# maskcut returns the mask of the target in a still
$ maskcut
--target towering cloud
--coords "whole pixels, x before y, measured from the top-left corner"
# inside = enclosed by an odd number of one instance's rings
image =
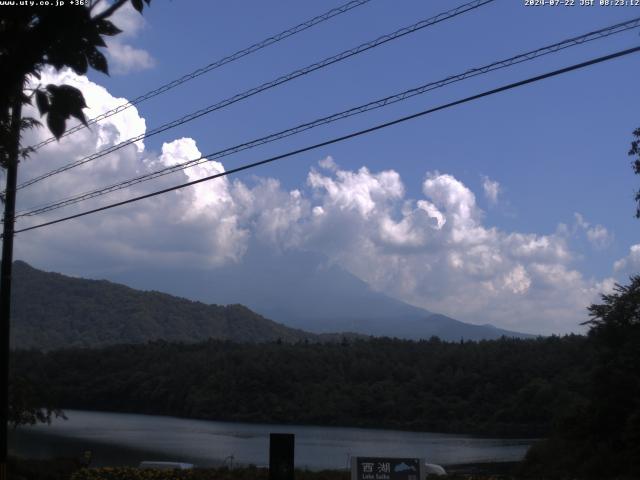
[[[321,253],[331,262],[351,272],[376,289],[413,304],[475,323],[489,322],[510,329],[540,333],[575,332],[586,317],[585,307],[611,286],[612,280],[587,279],[573,265],[575,255],[562,231],[549,234],[510,232],[486,225],[474,193],[458,179],[448,173],[424,172],[421,198],[409,199],[401,175],[395,170],[372,171],[364,165],[354,171],[341,168],[333,158],[323,158],[309,171],[305,184],[287,192],[276,179],[262,178],[250,183],[224,177],[106,212],[18,235],[15,255],[40,267],[93,276],[109,276],[110,272],[144,268],[149,265],[180,265],[195,269],[212,269],[242,261],[252,239],[274,250],[297,249]],[[160,152],[149,151],[142,142],[20,191],[20,209],[63,197],[201,156],[194,138],[181,138],[164,143]],[[46,147],[20,166],[23,180],[144,131],[145,123],[134,108]],[[223,171],[222,163],[209,162],[64,211],[68,213]],[[46,71],[42,82],[66,81],[84,90],[92,117],[126,100],[112,97],[104,88],[71,73]],[[497,201],[499,185],[486,179],[485,194]],[[28,143],[48,136],[42,128],[29,134]],[[37,219],[25,219],[19,226],[34,224]],[[43,218],[56,218],[61,212],[54,212]]]

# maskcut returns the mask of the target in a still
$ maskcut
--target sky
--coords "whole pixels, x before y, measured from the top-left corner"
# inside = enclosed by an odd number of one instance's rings
[[[39,268],[98,279],[157,264],[211,270],[242,261],[253,239],[276,251],[299,250],[319,253],[376,289],[400,300],[465,321],[533,333],[583,332],[587,306],[638,271],[640,252],[634,195],[639,186],[628,153],[633,130],[639,126],[637,79],[639,53],[435,113],[361,137],[310,151],[266,166],[62,224],[17,234],[15,256]],[[18,192],[18,211],[193,158],[482,65],[640,16],[640,7],[526,6],[520,1],[499,0],[272,89]],[[93,71],[86,77],[46,68],[41,83],[66,83],[82,88],[92,117],[163,84],[341,4],[335,1],[153,1],[142,17],[130,7],[119,11],[113,22],[125,32],[109,40],[110,77]],[[38,151],[20,166],[21,181],[362,43],[447,10],[464,2],[372,0],[367,4],[203,76]],[[70,208],[17,222],[19,228],[198,178],[309,145],[558,68],[638,45],[637,29],[435,90],[412,99],[181,172]],[[49,137],[44,128],[26,134],[26,144]]]

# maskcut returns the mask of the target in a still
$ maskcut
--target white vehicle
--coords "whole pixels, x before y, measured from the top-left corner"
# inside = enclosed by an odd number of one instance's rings
[[[446,475],[446,471],[445,470],[442,466],[435,464],[425,463],[425,471],[427,475],[441,476]]]
[[[182,470],[186,470],[193,469],[194,465],[190,463],[179,462],[159,461],[143,461],[139,463],[139,468],[153,469],[168,470],[173,469]]]

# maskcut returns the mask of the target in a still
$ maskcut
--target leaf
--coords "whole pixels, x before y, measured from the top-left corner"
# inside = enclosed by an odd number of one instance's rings
[[[82,92],[76,88],[68,85],[48,85],[47,89],[50,93],[50,101],[49,114],[47,122],[53,134],[59,139],[58,132],[62,129],[60,135],[64,134],[66,120],[71,116],[75,117],[85,125],[87,125],[86,119],[82,110],[86,105]]]
[[[55,102],[59,102],[63,105],[68,106],[68,111],[80,108],[87,108],[82,92],[78,89],[69,85],[61,85],[56,87],[52,92],[52,104]]]
[[[47,117],[47,124],[50,130],[56,139],[60,139],[65,130],[66,126],[66,122],[64,117],[58,113],[51,111]]]
[[[26,160],[31,154],[35,152],[35,148],[31,147],[26,147],[22,149],[21,149],[19,153],[23,160]]]
[[[116,35],[122,32],[122,31],[114,25],[111,21],[105,19],[98,22],[97,27],[98,34],[110,36]]]
[[[40,122],[34,118],[30,117],[25,117],[21,119],[21,121],[20,130],[24,130],[33,128],[41,126]]]
[[[54,66],[58,70],[62,69],[65,65],[65,61],[62,55],[56,49],[52,49],[46,53],[45,63],[48,63]]]
[[[88,60],[91,67],[108,75],[109,75],[108,68],[108,64],[106,59],[104,55],[95,48],[89,52],[88,56]]]
[[[88,67],[87,58],[82,52],[78,51],[73,56],[68,59],[68,65],[73,69],[76,74],[82,75],[86,74]]]
[[[85,115],[84,114],[81,109],[76,109],[78,110],[70,111],[69,114],[79,120],[83,125],[88,126]]]
[[[87,25],[87,27],[82,37],[83,44],[90,46],[88,47],[93,47],[98,46],[105,47],[106,45],[100,34],[98,30],[97,25],[93,24]]]
[[[132,5],[137,11],[141,13],[143,9],[143,1],[141,0],[131,0]]]
[[[54,95],[58,90],[59,89],[58,85],[52,84],[48,84],[46,87],[50,94]]]
[[[101,36],[96,32],[96,35],[90,39],[92,40],[93,46],[105,47],[107,46],[105,42]]]
[[[45,114],[49,108],[49,99],[47,95],[44,91],[38,89],[35,93],[36,95],[36,104],[39,111],[41,115]]]

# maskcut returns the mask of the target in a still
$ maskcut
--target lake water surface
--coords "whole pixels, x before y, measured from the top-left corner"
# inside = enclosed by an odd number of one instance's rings
[[[49,426],[22,427],[10,433],[9,446],[14,453],[28,457],[78,456],[87,450],[93,451],[93,466],[116,465],[136,465],[143,460],[187,461],[202,466],[219,465],[233,454],[235,464],[268,465],[269,433],[295,433],[295,463],[297,468],[308,468],[313,470],[347,468],[349,456],[424,457],[428,462],[446,465],[481,462],[521,460],[533,439],[489,439],[460,435],[351,428],[231,423],[145,415],[66,410],[67,420],[56,420]]]

